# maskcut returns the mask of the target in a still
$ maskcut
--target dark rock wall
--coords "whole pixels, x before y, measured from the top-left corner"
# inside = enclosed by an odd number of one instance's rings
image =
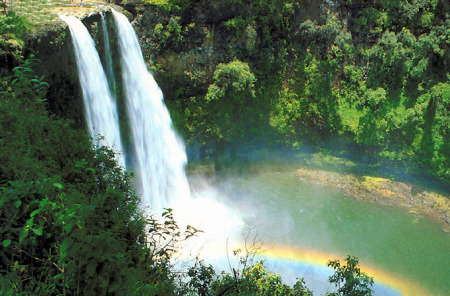
[[[25,58],[29,58],[33,57],[40,62],[34,63],[34,70],[39,77],[43,77],[43,81],[47,82],[49,85],[47,92],[48,109],[52,113],[62,117],[74,120],[77,126],[81,128],[85,126],[84,119],[84,109],[81,89],[78,77],[78,72],[69,28],[62,21],[60,25],[51,27],[29,36],[26,40],[23,53]],[[95,14],[84,18],[83,22],[91,33],[99,48],[103,44],[98,40],[99,36],[98,32],[101,18],[100,14]]]

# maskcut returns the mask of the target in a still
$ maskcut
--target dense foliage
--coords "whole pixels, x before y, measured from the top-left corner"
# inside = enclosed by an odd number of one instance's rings
[[[291,287],[283,283],[281,277],[277,274],[268,271],[263,262],[257,262],[246,267],[241,270],[233,269],[233,273],[228,273],[224,271],[218,275],[212,266],[207,266],[201,261],[194,266],[190,268],[187,274],[190,279],[180,292],[184,295],[198,295],[202,296],[217,295],[248,295],[271,296],[311,296],[312,292],[306,287],[303,280],[299,280]]]
[[[29,22],[23,17],[18,15],[12,11],[6,11],[6,7],[5,9],[0,15],[0,75],[9,74],[8,71],[17,64],[17,62],[21,57],[21,50],[24,43],[23,38],[24,35],[30,27]],[[5,68],[11,68],[7,70]]]
[[[0,122],[0,290],[2,295],[135,295],[174,294],[174,276],[169,269],[170,257],[178,242],[195,233],[195,229],[180,230],[174,221],[170,211],[163,214],[162,223],[145,217],[139,207],[139,200],[131,188],[130,179],[115,162],[113,152],[103,147],[92,147],[85,131],[72,128],[71,123],[47,114],[43,95],[47,85],[32,73],[30,61],[26,61],[23,66],[15,68],[13,76],[1,79]],[[157,243],[163,240],[167,241],[163,246]]]
[[[312,296],[313,292],[306,287],[303,279],[297,280],[295,284],[291,287],[283,283],[281,277],[277,274],[268,271],[263,261],[255,262],[253,260],[254,250],[246,253],[241,257],[241,250],[233,251],[239,262],[238,268],[233,268],[231,273],[223,271],[218,275],[212,265],[206,265],[203,261],[199,261],[187,271],[187,279],[181,287],[179,291],[183,295],[198,295],[202,296],[217,295],[243,295],[276,296]],[[328,266],[333,268],[335,272],[329,279],[330,284],[335,285],[334,292],[327,292],[326,296],[370,296],[374,294],[371,288],[373,284],[373,279],[359,269],[358,264],[358,259],[352,256],[348,256],[345,260],[346,264],[341,264],[340,260],[335,260],[329,261]]]
[[[347,1],[239,0],[217,1],[192,1],[148,0],[146,5],[136,9],[136,26],[143,37],[141,41],[145,54],[153,64],[157,80],[162,86],[177,126],[189,142],[202,145],[222,146],[226,143],[256,144],[275,136],[281,144],[297,147],[308,145],[319,147],[326,141],[339,139],[355,150],[352,154],[379,166],[389,163],[437,177],[446,183],[450,182],[449,111],[450,94],[449,67],[450,5],[444,0],[422,1],[369,1],[357,0]],[[221,90],[217,85],[226,78],[226,85],[237,86]]]
[[[345,295],[352,296],[362,296],[364,295],[371,296],[373,291],[370,289],[373,284],[373,279],[368,276],[357,267],[358,259],[349,255],[346,259],[347,265],[341,265],[341,262],[338,260],[329,261],[328,266],[332,267],[336,271],[329,279],[330,283],[334,283],[338,288],[336,292],[331,293],[327,293],[327,296],[341,296]]]
[[[0,14],[0,46],[4,46],[8,43],[23,43],[21,38],[25,32],[29,27],[29,25],[25,18],[17,15],[13,12],[5,13]]]

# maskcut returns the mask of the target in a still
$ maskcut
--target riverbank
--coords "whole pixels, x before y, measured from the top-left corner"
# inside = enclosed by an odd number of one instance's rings
[[[296,174],[302,181],[335,189],[348,196],[361,200],[388,206],[393,206],[405,209],[410,212],[417,213],[428,216],[440,225],[443,231],[450,233],[450,200],[448,196],[444,196],[423,188],[419,186],[383,178],[367,176],[359,176],[351,174],[344,174],[322,170],[304,168],[296,169]]]

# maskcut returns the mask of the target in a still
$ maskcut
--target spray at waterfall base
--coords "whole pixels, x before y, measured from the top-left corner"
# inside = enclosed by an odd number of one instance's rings
[[[174,205],[174,215],[181,226],[191,225],[201,230],[197,237],[191,238],[182,246],[178,258],[182,263],[191,262],[195,260],[204,260],[206,264],[212,264],[218,273],[222,270],[230,272],[239,268],[239,256],[246,256],[246,252],[254,252],[249,258],[254,262],[263,260],[269,272],[279,273],[286,284],[293,285],[298,278],[304,278],[307,286],[313,290],[315,294],[321,295],[336,289],[327,281],[334,271],[327,265],[330,259],[338,259],[344,262],[343,255],[327,253],[312,249],[278,244],[268,244],[264,242],[264,233],[257,233],[255,229],[250,229],[246,222],[258,218],[246,210],[248,205],[241,210],[228,201],[232,199],[226,196],[213,186],[208,186],[205,181],[200,190],[194,191],[192,200],[189,204],[182,203]],[[368,264],[361,263],[360,268],[375,280],[373,288],[375,295],[387,296],[408,295],[427,295],[426,291],[412,282]],[[241,250],[238,255],[234,256],[235,250]]]

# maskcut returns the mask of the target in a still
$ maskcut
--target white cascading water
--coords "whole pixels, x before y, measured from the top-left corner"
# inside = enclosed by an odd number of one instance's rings
[[[120,134],[116,104],[110,93],[106,76],[104,71],[94,42],[86,28],[78,18],[71,16],[60,15],[59,17],[68,24],[71,33],[78,69],[80,82],[82,89],[86,115],[87,124],[91,135],[97,145],[110,147],[116,152],[118,156],[117,160],[120,166],[125,167],[124,157],[119,156],[123,151]]]
[[[106,68],[106,73],[107,77],[110,87],[111,94],[114,100],[115,97],[116,99],[116,83],[115,78],[114,69],[111,52],[110,47],[109,34],[107,26],[107,22],[105,14],[101,13],[102,19],[102,26],[104,41],[105,56]]]
[[[163,208],[170,207],[182,200],[189,200],[189,187],[184,169],[187,162],[187,158],[183,141],[177,135],[173,127],[169,113],[163,101],[163,94],[153,77],[146,67],[138,41],[137,37],[131,24],[124,15],[116,11],[112,10],[118,33],[119,48],[122,65],[122,73],[126,98],[126,105],[134,142],[137,176],[142,193],[142,203],[143,207],[150,206],[152,211],[161,212]]]

